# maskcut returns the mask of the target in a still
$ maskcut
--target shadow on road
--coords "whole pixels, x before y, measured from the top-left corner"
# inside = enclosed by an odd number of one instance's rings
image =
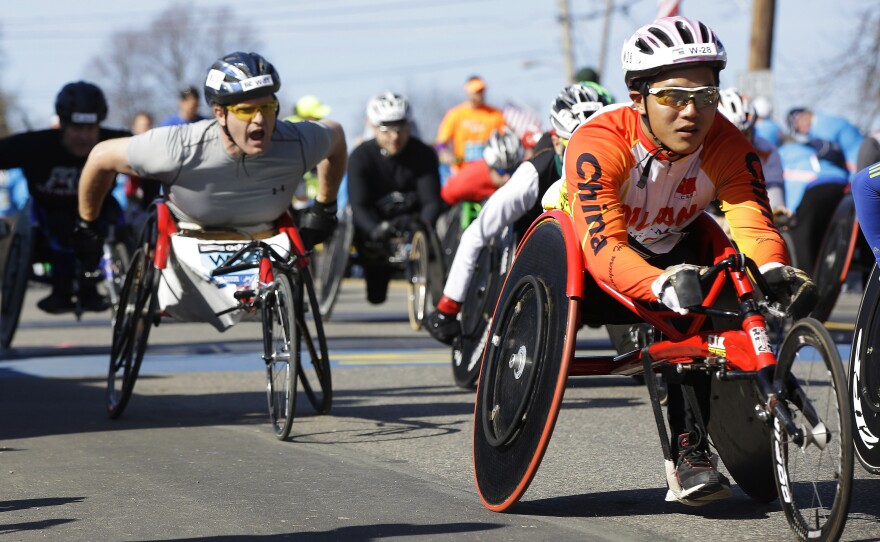
[[[321,532],[293,532],[286,534],[260,535],[239,535],[190,538],[170,538],[164,540],[181,542],[189,540],[212,541],[261,540],[290,538],[302,542],[336,542],[342,540],[355,540],[364,541],[406,536],[415,537],[428,537],[461,533],[472,533],[493,530],[506,527],[506,525],[486,523],[467,522],[469,523],[422,524],[393,523],[352,526],[343,527]]]

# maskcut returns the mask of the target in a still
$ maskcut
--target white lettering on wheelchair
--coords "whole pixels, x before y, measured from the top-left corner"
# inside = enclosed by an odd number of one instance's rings
[[[781,492],[781,497],[785,503],[791,503],[792,500],[789,487],[789,483],[782,450],[782,444],[783,436],[780,421],[774,417],[774,458],[776,463],[777,477]]]
[[[861,344],[863,329],[859,329],[857,336],[855,350],[855,358],[853,364],[853,383],[852,388],[853,410],[858,436],[867,449],[873,449],[880,439],[870,431],[864,416],[864,411],[861,404],[860,381],[861,357]]]
[[[710,335],[708,338],[708,349],[709,353],[718,356],[722,357],[726,356],[725,340],[723,336],[718,336]]]
[[[769,338],[766,329],[763,327],[754,327],[749,330],[749,335],[756,353],[757,354],[772,353]]]

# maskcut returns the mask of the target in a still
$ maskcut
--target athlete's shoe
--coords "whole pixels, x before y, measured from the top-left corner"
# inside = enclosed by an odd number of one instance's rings
[[[69,293],[59,292],[53,291],[50,295],[38,301],[36,306],[41,310],[50,314],[59,314],[75,311],[75,305],[73,302]]]
[[[678,435],[678,445],[679,453],[676,464],[675,475],[681,491],[675,496],[680,500],[685,500],[700,503],[730,497],[730,484],[727,478],[717,470],[716,464],[709,452],[708,448],[696,432],[691,432]]]
[[[451,346],[455,338],[461,335],[461,327],[456,314],[448,314],[436,309],[428,317],[425,326],[430,335],[440,342]]]

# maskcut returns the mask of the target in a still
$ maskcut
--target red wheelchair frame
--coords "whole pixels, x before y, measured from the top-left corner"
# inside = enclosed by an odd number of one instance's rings
[[[753,278],[765,296],[771,295],[755,264],[735,250],[716,222],[704,214],[700,231],[708,236],[715,265],[702,275],[703,302],[685,315],[630,299],[597,279],[598,287],[660,333],[661,339],[640,349],[620,355],[575,356],[576,335],[580,327],[586,268],[570,216],[556,210],[539,216],[517,248],[517,254],[498,300],[482,363],[476,400],[473,436],[474,471],[482,504],[494,511],[507,511],[525,492],[538,469],[554,428],[568,379],[575,376],[644,374],[666,364],[714,373],[724,385],[742,386],[741,399],[731,401],[733,416],[743,412],[751,421],[727,420],[748,432],[737,451],[725,453],[724,437],[713,437],[722,459],[743,490],[758,501],[772,500],[779,494],[790,525],[800,539],[833,537],[841,533],[848,510],[852,476],[851,428],[848,415],[840,415],[840,405],[846,405],[846,385],[836,348],[824,327],[810,318],[796,323],[775,355],[761,310],[768,301],[757,298]],[[799,507],[815,506],[793,497],[790,459],[796,448],[813,446],[823,451],[832,439],[839,448],[832,478],[838,482],[830,513],[815,515],[826,521],[821,525],[811,524],[812,514],[801,514]],[[830,431],[806,391],[813,391],[794,374],[792,365],[801,347],[815,347],[832,379],[830,400],[838,407],[822,413],[836,426]],[[670,446],[656,393],[656,380],[646,377],[665,459],[671,460]],[[564,289],[555,270],[546,265],[553,242],[565,249]],[[739,298],[739,312],[712,307],[729,281]],[[740,329],[704,330],[707,318],[741,320]],[[565,326],[564,339],[555,339],[554,325]]]

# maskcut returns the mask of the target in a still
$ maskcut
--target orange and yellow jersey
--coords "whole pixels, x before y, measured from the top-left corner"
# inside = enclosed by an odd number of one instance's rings
[[[477,160],[482,160],[482,154],[485,144],[493,130],[499,129],[505,125],[502,111],[487,105],[475,107],[468,102],[464,102],[450,109],[444,116],[438,128],[436,143],[451,143],[453,153],[459,162],[467,162]]]
[[[721,113],[717,113],[703,145],[693,153],[671,163],[661,151],[652,162],[645,186],[638,186],[645,164],[658,149],[651,137],[642,131],[639,113],[628,104],[617,104],[602,109],[576,130],[568,144],[564,159],[569,204],[575,228],[583,250],[585,264],[596,277],[623,294],[642,301],[655,301],[650,285],[663,271],[651,265],[631,247],[630,238],[654,254],[668,253],[682,238],[684,229],[715,199],[719,200],[739,249],[761,265],[772,262],[789,263],[784,242],[773,225],[759,156],[749,142]]]

